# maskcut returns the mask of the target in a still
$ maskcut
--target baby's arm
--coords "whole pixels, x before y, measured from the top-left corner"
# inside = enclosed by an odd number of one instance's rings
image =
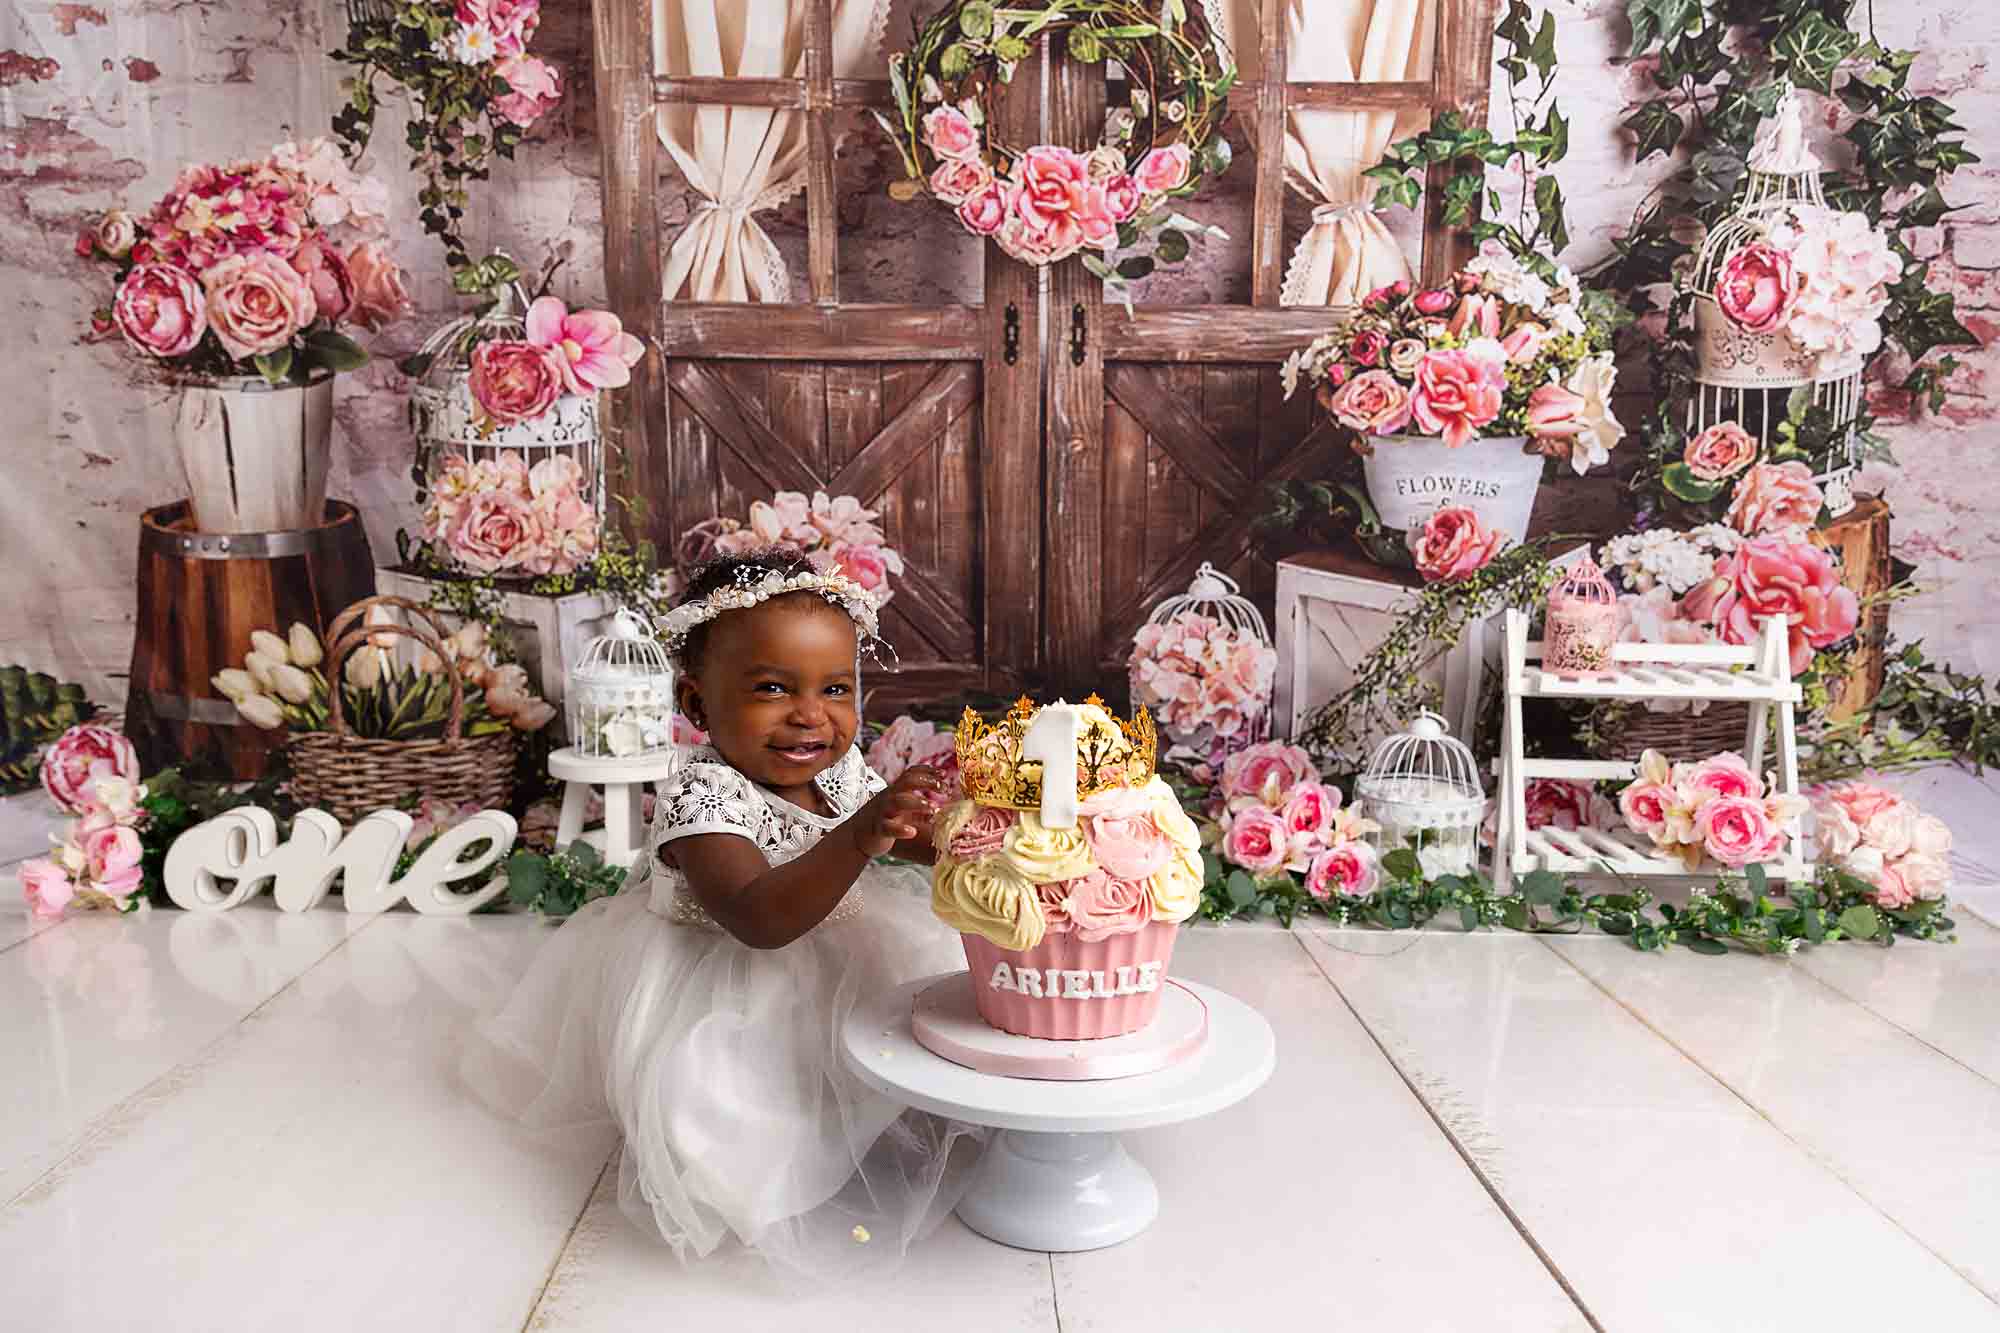
[[[873,857],[885,854],[901,840],[916,840],[922,811],[927,809],[926,793],[940,788],[940,778],[928,769],[914,767],[798,858],[773,868],[751,840],[731,834],[696,834],[671,843],[672,861],[685,874],[690,890],[713,919],[737,939],[754,948],[779,949],[804,935],[832,911]]]

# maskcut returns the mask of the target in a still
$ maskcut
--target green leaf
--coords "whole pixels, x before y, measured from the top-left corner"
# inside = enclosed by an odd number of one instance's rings
[[[1654,153],[1671,154],[1679,142],[1685,130],[1684,120],[1663,100],[1655,100],[1642,105],[1621,123],[1636,135],[1637,160],[1643,162]]]
[[[266,382],[272,385],[283,384],[291,369],[293,361],[293,350],[288,346],[284,346],[271,353],[258,355],[253,358],[253,363]]]
[[[1545,174],[1537,179],[1534,191],[1535,204],[1540,220],[1539,234],[1547,236],[1553,252],[1559,254],[1566,248],[1569,238],[1566,223],[1563,197],[1558,180],[1553,174]]]
[[[1537,906],[1549,906],[1555,904],[1564,892],[1565,884],[1563,877],[1555,872],[1547,870],[1536,870],[1522,878],[1519,891],[1529,904]]]
[[[584,870],[594,869],[604,864],[602,856],[594,844],[579,838],[568,845],[565,852]]]
[[[1517,900],[1508,900],[1503,904],[1501,919],[1504,926],[1517,931],[1527,931],[1530,927],[1530,919],[1526,905]]]
[[[530,852],[516,852],[505,862],[505,871],[508,881],[507,895],[510,901],[523,905],[530,905],[543,895],[548,882],[548,864],[545,858]]]
[[[1227,882],[1227,891],[1231,902],[1239,908],[1247,908],[1257,901],[1258,895],[1255,883],[1248,873],[1240,869],[1231,873]]]
[[[1747,885],[1752,896],[1760,899],[1767,894],[1769,883],[1767,873],[1762,863],[1753,862],[1744,867]]]
[[[1408,847],[1395,849],[1382,858],[1382,869],[1395,879],[1414,879],[1420,876],[1420,862],[1416,853]]]
[[[1096,32],[1085,26],[1079,25],[1070,28],[1067,37],[1067,51],[1072,59],[1085,64],[1096,64],[1104,59],[1104,48]]]
[[[1151,256],[1137,255],[1126,258],[1117,265],[1116,273],[1128,280],[1139,280],[1154,272],[1155,262]]]
[[[1694,953],[1712,956],[1725,955],[1728,951],[1727,946],[1721,941],[1706,935],[1696,935],[1680,941]]]
[[[1718,497],[1729,486],[1726,481],[1709,482],[1696,478],[1684,462],[1674,462],[1662,470],[1662,481],[1666,489],[1677,498],[1693,503],[1705,503]]]
[[[368,352],[352,339],[332,329],[320,329],[305,334],[306,347],[313,360],[337,373],[343,373],[357,369],[367,364],[370,358]]]
[[[1859,35],[1842,26],[1835,26],[1817,13],[1810,12],[1780,33],[1771,49],[1775,66],[1799,85],[1824,94],[1832,93],[1832,77],[1840,65],[1862,40]]]
[[[1805,937],[1810,943],[1817,944],[1822,943],[1825,938],[1824,914],[1818,908],[1807,908],[1802,910],[1802,924]]]
[[[1480,915],[1478,910],[1474,905],[1466,904],[1459,907],[1459,917],[1463,929],[1468,932],[1476,930],[1480,924]]]
[[[982,0],[970,0],[959,12],[958,21],[959,29],[964,36],[975,41],[983,41],[991,35],[994,27],[994,11],[992,5]]]
[[[1168,264],[1177,264],[1184,261],[1188,256],[1190,245],[1187,234],[1179,229],[1169,229],[1162,232],[1154,248],[1154,253],[1160,262]]]
[[[1872,906],[1857,905],[1844,910],[1838,919],[1838,923],[1843,932],[1855,939],[1867,940],[1875,937],[1880,927],[1880,917]]]
[[[1555,17],[1552,13],[1544,13],[1542,23],[1527,51],[1527,59],[1535,66],[1539,79],[1546,85],[1557,64]]]

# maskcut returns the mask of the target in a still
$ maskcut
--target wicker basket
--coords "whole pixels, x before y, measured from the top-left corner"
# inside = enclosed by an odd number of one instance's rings
[[[464,685],[457,671],[450,671],[451,698],[442,738],[411,740],[364,738],[348,734],[343,713],[342,666],[347,656],[380,634],[411,637],[443,661],[446,630],[428,608],[404,598],[383,596],[365,599],[344,610],[329,628],[325,673],[330,685],[327,730],[296,735],[286,747],[292,771],[291,794],[300,806],[326,810],[347,825],[375,809],[392,808],[429,797],[455,804],[472,803],[482,808],[506,808],[512,794],[518,737],[512,727],[488,736],[463,737]],[[416,617],[412,624],[356,625],[372,607],[392,606]]]
[[[1744,703],[1713,703],[1703,712],[1658,712],[1636,704],[1613,709],[1601,704],[1592,710],[1592,722],[1601,738],[1594,752],[1599,759],[1636,762],[1646,750],[1656,750],[1671,761],[1698,761],[1726,751],[1742,753],[1749,723],[1749,705]]]

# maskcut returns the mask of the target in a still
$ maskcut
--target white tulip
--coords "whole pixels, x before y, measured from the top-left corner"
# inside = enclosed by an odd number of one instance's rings
[[[510,663],[490,670],[487,679],[487,689],[504,689],[525,694],[529,691],[529,677],[524,667],[514,663]]]
[[[476,659],[483,656],[487,647],[487,628],[483,622],[473,621],[463,626],[453,637],[449,646],[454,646],[459,657],[466,659]]]
[[[252,694],[235,701],[236,710],[246,719],[261,729],[275,729],[283,725],[284,719],[278,703],[267,695]]]
[[[366,615],[365,623],[370,626],[392,625],[400,623],[395,612],[389,608],[381,605],[371,606]],[[400,636],[392,633],[376,633],[369,636],[371,645],[379,649],[392,649]]]
[[[374,689],[379,683],[381,678],[381,660],[378,650],[363,648],[351,654],[345,662],[344,673],[347,683],[358,690],[367,691]]]
[[[212,677],[212,683],[221,694],[233,702],[241,698],[258,692],[257,684],[248,671],[234,668],[223,670]]]
[[[289,648],[286,640],[269,631],[256,630],[251,633],[251,642],[254,650],[269,659],[273,665],[290,663]]]
[[[288,664],[280,664],[272,669],[273,682],[277,693],[287,702],[297,705],[305,704],[313,695],[314,685],[310,676],[298,667]]]
[[[275,691],[271,671],[278,662],[260,651],[253,651],[245,658],[245,667],[259,691]]]
[[[299,667],[314,667],[323,660],[323,650],[319,639],[309,626],[302,623],[294,623],[290,628],[288,639],[291,661]]]

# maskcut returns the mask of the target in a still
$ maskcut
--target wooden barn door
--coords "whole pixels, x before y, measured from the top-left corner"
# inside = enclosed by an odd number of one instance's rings
[[[1100,284],[1074,260],[1039,273],[988,247],[979,304],[898,307],[840,302],[831,118],[846,108],[892,106],[886,80],[832,79],[829,0],[810,0],[804,79],[657,78],[646,0],[599,0],[594,9],[600,130],[604,146],[607,285],[627,326],[649,329],[663,357],[647,357],[622,403],[629,490],[648,501],[643,527],[666,550],[687,527],[785,489],[853,494],[882,510],[886,531],[909,564],[883,620],[905,669],[877,690],[897,702],[979,690],[1078,690],[1120,681],[1129,638],[1157,598],[1184,587],[1203,560],[1238,575],[1252,595],[1269,602],[1272,572],[1250,541],[1268,482],[1322,474],[1337,442],[1304,398],[1286,404],[1275,373],[1285,355],[1329,326],[1325,309],[1279,309],[1283,129],[1286,107],[1483,109],[1496,0],[1443,0],[1433,82],[1404,84],[1287,84],[1276,0],[1264,0],[1263,83],[1238,85],[1237,114],[1255,114],[1265,153],[1257,155],[1251,305],[1105,307]],[[654,106],[683,101],[794,108],[808,118],[810,304],[772,305],[662,302]],[[994,122],[1008,142],[1093,143],[1104,117],[1105,73],[1046,49],[1020,67]],[[1462,241],[1428,224],[1424,271],[1443,273],[1463,257]]]

